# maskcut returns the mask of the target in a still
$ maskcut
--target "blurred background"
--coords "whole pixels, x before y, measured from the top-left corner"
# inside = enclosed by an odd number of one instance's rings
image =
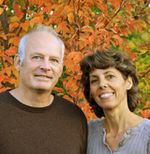
[[[18,75],[13,65],[13,58],[17,51],[19,40],[25,33],[38,23],[42,23],[51,27],[58,33],[65,43],[66,49],[64,63],[64,70],[61,78],[54,89],[53,93],[61,96],[71,101],[81,107],[88,120],[96,118],[96,117],[83,96],[82,89],[80,82],[81,74],[79,66],[80,60],[86,55],[93,52],[96,49],[102,49],[111,48],[127,52],[133,60],[137,68],[137,73],[139,78],[140,103],[135,112],[143,117],[150,118],[150,0],[72,0],[0,0],[0,92],[2,92],[15,87],[18,85]]]

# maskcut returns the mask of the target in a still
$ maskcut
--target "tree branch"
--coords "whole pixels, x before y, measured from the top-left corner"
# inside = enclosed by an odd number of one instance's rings
[[[106,28],[111,22],[115,17],[116,15],[117,17],[117,15],[124,6],[126,1],[127,0],[122,0],[120,6],[119,7],[114,14],[110,19],[108,23],[107,21],[104,27]]]

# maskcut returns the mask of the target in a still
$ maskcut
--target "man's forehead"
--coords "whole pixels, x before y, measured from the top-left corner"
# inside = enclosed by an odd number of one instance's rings
[[[49,32],[43,31],[37,31],[35,32],[29,33],[27,37],[27,41],[28,40],[36,39],[34,40],[39,39],[42,37],[50,39],[54,39],[55,38],[56,40],[56,37]],[[42,40],[41,39],[41,41],[42,41]]]

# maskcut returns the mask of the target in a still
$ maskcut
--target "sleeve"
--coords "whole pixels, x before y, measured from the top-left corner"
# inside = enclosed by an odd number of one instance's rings
[[[147,153],[150,154],[150,141],[149,139],[148,146]]]
[[[83,154],[86,154],[87,152],[87,143],[88,131],[87,120],[85,119],[83,123]]]
[[[146,123],[144,131],[144,133],[146,133],[147,138],[148,136],[147,145],[147,154],[150,154],[150,120],[147,120]]]

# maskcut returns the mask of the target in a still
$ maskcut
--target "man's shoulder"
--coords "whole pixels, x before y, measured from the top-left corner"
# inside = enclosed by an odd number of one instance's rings
[[[7,109],[8,111],[8,107],[10,103],[9,103],[11,100],[12,99],[10,95],[9,91],[4,91],[6,92],[1,92],[0,95],[0,111],[2,115],[2,112],[6,111]]]
[[[1,92],[0,95],[0,101],[6,99],[8,99],[9,95],[9,91],[4,91],[6,92]]]
[[[64,105],[69,107],[78,108],[79,108],[77,105],[70,101],[60,96],[56,95],[54,97],[54,101],[58,103],[60,104],[58,105]]]
[[[78,106],[74,103],[60,96],[55,95],[54,100],[54,101],[57,105],[58,106],[68,113],[68,112],[72,112],[72,113],[80,115],[85,116],[83,112],[79,106]]]

